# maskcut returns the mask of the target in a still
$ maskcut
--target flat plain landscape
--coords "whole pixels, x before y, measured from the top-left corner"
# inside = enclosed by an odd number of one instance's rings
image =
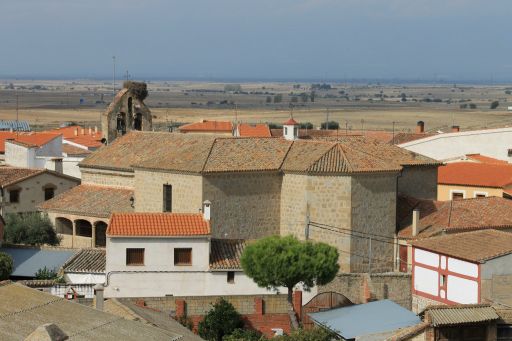
[[[512,125],[512,112],[506,109],[512,104],[511,85],[469,85],[447,84],[437,85],[409,84],[405,85],[329,83],[318,84],[265,82],[236,83],[170,81],[148,82],[149,95],[146,101],[152,112],[156,130],[166,130],[169,125],[197,121],[201,119],[226,120],[254,123],[263,122],[280,124],[292,114],[299,122],[312,122],[316,127],[327,120],[339,122],[340,129],[379,129],[401,131],[411,131],[418,120],[424,120],[427,131],[446,130],[452,125],[458,125],[463,129],[471,129]],[[0,84],[0,120],[15,120],[17,104],[19,120],[25,120],[38,129],[55,127],[62,123],[71,121],[88,126],[98,125],[101,114],[112,99],[112,82],[84,80],[71,81],[17,80],[2,80]],[[491,104],[496,101],[500,102],[497,108],[491,109]],[[119,80],[116,89],[122,87]]]

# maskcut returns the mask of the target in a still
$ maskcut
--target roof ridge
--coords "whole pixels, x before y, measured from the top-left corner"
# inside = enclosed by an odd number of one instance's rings
[[[207,155],[203,164],[203,165],[200,170],[200,173],[204,172],[207,164],[209,160],[214,147],[217,142],[218,137],[215,137],[212,142]]]
[[[306,171],[311,171],[313,168],[315,166],[324,158],[330,153],[332,152],[332,151],[337,145],[336,143],[330,142],[332,144],[330,148],[325,152],[319,155],[318,159],[317,159],[310,164],[306,169]]]

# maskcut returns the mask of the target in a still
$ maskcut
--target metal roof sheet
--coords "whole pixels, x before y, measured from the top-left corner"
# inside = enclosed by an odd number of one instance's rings
[[[448,306],[427,308],[426,313],[430,318],[432,326],[436,327],[439,326],[451,325],[469,323],[473,323],[484,322],[499,319],[499,317],[494,308],[488,305],[463,305],[459,306]]]
[[[419,324],[420,320],[414,313],[389,300],[382,300],[373,302],[334,309],[326,311],[308,314],[317,323],[331,330],[346,339],[351,339],[371,334],[382,333]]]
[[[34,277],[37,271],[45,267],[50,270],[54,270],[58,271],[66,261],[72,257],[75,253],[75,251],[65,250],[56,250],[33,248],[8,248],[0,248],[0,252],[4,252],[8,254],[13,258],[14,270],[11,276],[28,277]]]
[[[0,120],[0,130],[8,130],[12,129],[14,131],[22,131],[27,132],[31,131],[29,123],[26,121],[5,120],[4,120]]]

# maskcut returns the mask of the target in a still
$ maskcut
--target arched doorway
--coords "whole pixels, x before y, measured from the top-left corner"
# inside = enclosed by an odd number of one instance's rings
[[[71,220],[61,217],[57,217],[55,221],[55,229],[58,234],[71,235],[73,234],[73,224]]]
[[[106,245],[106,233],[107,225],[104,221],[98,221],[94,223],[96,230],[96,236],[95,247],[105,247]]]
[[[76,231],[76,235],[78,236],[91,238],[92,236],[92,226],[90,222],[86,220],[80,219],[76,220],[75,219]]]

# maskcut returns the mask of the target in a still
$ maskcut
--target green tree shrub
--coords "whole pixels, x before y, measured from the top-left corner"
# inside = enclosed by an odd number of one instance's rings
[[[245,274],[251,278],[261,287],[271,288],[286,287],[288,291],[288,302],[292,303],[293,287],[301,281],[305,290],[317,285],[327,284],[333,279],[339,270],[337,249],[324,243],[310,242],[312,241],[302,242],[291,236],[282,237],[278,236],[271,236],[259,240],[247,246],[242,254],[241,263]]]
[[[223,337],[223,341],[264,341],[268,340],[266,337],[259,332],[251,329],[236,329],[229,335]]]
[[[243,328],[244,323],[241,316],[235,309],[231,303],[222,298],[214,304],[212,309],[206,314],[203,320],[199,322],[198,329],[199,335],[203,338],[210,341],[222,341],[223,337],[232,334],[236,329]]]
[[[0,252],[0,280],[7,280],[11,274],[13,270],[13,266],[14,266],[11,256],[6,253],[2,252]]]
[[[40,268],[35,274],[35,278],[41,280],[45,280],[56,279],[58,276],[57,272],[53,269],[48,269],[45,265],[44,268]]]
[[[321,129],[326,130],[324,129],[334,130],[339,129],[339,123],[336,121],[330,121],[326,122],[322,122],[321,125]]]
[[[35,213],[11,214],[7,214],[5,218],[6,224],[4,234],[4,239],[7,243],[37,245],[47,244],[52,245],[58,245],[60,241],[50,220],[46,214]]]
[[[499,105],[499,101],[493,101],[490,106],[490,109],[496,109]]]

